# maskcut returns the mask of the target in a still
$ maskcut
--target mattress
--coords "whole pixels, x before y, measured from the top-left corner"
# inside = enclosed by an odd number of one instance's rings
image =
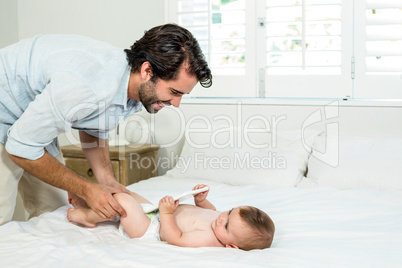
[[[62,207],[53,212],[43,214],[26,222],[11,222],[0,227],[0,267],[402,267],[402,191],[358,189],[348,190],[320,187],[308,189],[290,188],[275,188],[259,185],[234,186],[213,181],[177,178],[165,175],[130,185],[129,189],[143,195],[155,204],[165,195],[176,195],[189,190],[199,182],[211,186],[208,198],[221,212],[241,205],[250,205],[260,208],[269,214],[275,223],[276,231],[272,247],[268,249],[247,251],[227,248],[185,248],[169,245],[164,242],[150,242],[124,239],[118,231],[118,224],[112,221],[98,224],[97,228],[87,228],[68,222],[66,215],[67,206]],[[189,198],[180,202],[192,204],[193,200]]]

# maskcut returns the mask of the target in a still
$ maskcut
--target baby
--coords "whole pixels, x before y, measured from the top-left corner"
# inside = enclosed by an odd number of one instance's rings
[[[185,247],[227,247],[245,250],[270,248],[273,239],[275,226],[269,215],[253,206],[241,206],[221,213],[207,200],[208,190],[194,196],[195,205],[180,204],[170,196],[166,196],[159,201],[159,212],[144,213],[143,210],[152,205],[147,199],[135,193],[128,194],[124,193],[114,194],[115,198],[127,213],[127,217],[120,218],[120,225],[119,229],[123,235],[129,238],[148,239],[165,241],[170,244]],[[98,222],[107,221],[88,208],[73,208],[68,210],[67,217],[69,221],[82,224],[88,227],[95,227]],[[200,185],[194,186],[193,190],[200,189],[207,185]]]

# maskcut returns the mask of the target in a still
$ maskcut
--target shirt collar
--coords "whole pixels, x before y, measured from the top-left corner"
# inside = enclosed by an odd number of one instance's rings
[[[113,104],[118,105],[122,105],[124,108],[124,110],[127,110],[128,94],[128,86],[131,70],[131,66],[128,65],[125,71],[121,81],[120,85],[114,98],[112,101]]]

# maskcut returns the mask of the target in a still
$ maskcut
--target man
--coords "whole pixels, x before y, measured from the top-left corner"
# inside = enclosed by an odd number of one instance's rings
[[[155,113],[167,105],[179,106],[182,96],[189,93],[198,82],[205,87],[212,85],[212,76],[197,41],[188,30],[173,24],[168,24],[152,28],[130,48],[123,51],[102,42],[79,36],[59,35],[39,36],[25,40],[0,50],[0,225],[12,219],[18,189],[24,200],[24,204],[31,217],[56,209],[66,202],[65,190],[70,193],[70,200],[82,199],[102,218],[111,218],[118,215],[124,217],[126,213],[113,197],[113,193],[128,192],[125,187],[116,181],[110,161],[107,139],[108,132],[116,127],[118,123],[144,106],[149,113]],[[88,181],[60,163],[62,161],[57,144],[57,136],[71,129],[78,129],[81,143],[86,157],[98,181],[98,185]]]

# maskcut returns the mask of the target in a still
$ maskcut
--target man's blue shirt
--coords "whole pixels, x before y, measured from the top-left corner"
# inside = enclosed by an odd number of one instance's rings
[[[106,43],[81,36],[67,35],[45,35],[23,40],[13,45],[0,49],[0,142],[5,144],[7,151],[11,154],[33,160],[40,158],[44,153],[44,148],[53,155],[57,155],[56,138],[61,133],[67,132],[71,128],[85,131],[89,134],[105,140],[108,136],[108,132],[116,127],[119,122],[141,109],[142,103],[128,99],[127,92],[131,68],[127,62],[125,52]]]

